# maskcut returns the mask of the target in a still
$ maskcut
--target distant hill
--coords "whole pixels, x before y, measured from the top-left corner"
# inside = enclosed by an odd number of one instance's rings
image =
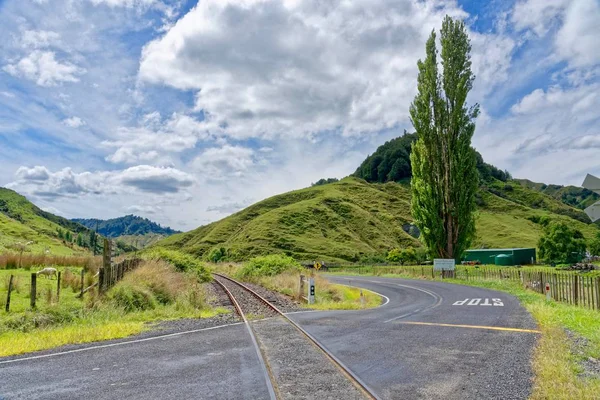
[[[126,235],[136,235],[157,234],[167,236],[180,232],[167,227],[164,227],[148,219],[133,215],[127,215],[122,217],[105,220],[97,219],[71,219],[75,222],[95,230],[102,235],[107,237],[114,238]]]
[[[534,182],[527,179],[515,179],[520,185],[547,195],[559,200],[565,204],[580,209],[584,209],[600,200],[600,195],[597,194],[585,188],[573,186],[564,186],[552,184],[547,184]]]
[[[20,243],[31,243],[25,247],[27,252],[39,253],[48,252],[55,255],[68,255],[87,252],[89,245],[90,230],[80,224],[42,210],[23,196],[12,190],[0,187],[0,251],[17,251]],[[79,238],[81,246],[77,244]]]
[[[140,249],[148,246],[166,237],[179,232],[168,227],[164,227],[148,219],[133,215],[127,215],[122,217],[105,220],[95,219],[73,219],[72,221],[79,223],[91,229],[96,230],[100,234],[109,238],[113,238],[118,242]]]

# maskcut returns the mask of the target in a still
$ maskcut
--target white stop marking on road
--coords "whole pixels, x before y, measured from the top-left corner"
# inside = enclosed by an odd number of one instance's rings
[[[497,299],[495,298],[491,299],[487,298],[475,298],[471,299],[467,298],[467,299],[459,301],[454,302],[453,305],[460,306],[465,306],[463,305],[472,306],[504,306],[504,305],[501,299]]]

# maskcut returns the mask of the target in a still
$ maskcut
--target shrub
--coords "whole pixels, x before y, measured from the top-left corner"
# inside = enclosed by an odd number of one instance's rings
[[[402,264],[408,263],[408,264],[417,262],[418,258],[416,250],[412,246],[404,249],[399,249],[397,248],[392,250],[388,253],[387,260],[391,262],[399,262]],[[422,257],[422,254],[418,255]]]
[[[215,263],[223,260],[226,256],[226,249],[221,247],[222,248],[219,248],[215,247],[210,250],[207,256],[208,261],[215,262]]]
[[[545,227],[543,235],[540,237],[538,245],[540,258],[549,263],[570,263],[579,261],[585,253],[586,245],[584,238],[581,232],[563,223],[552,223]]]
[[[237,273],[238,277],[243,278],[247,278],[265,276],[274,276],[290,270],[298,271],[302,270],[302,266],[297,261],[291,257],[283,255],[269,255],[265,256],[261,256],[253,258]]]
[[[132,284],[128,282],[123,282],[112,289],[108,297],[118,306],[129,312],[133,311],[153,309],[156,307],[156,300],[152,292],[148,288]]]
[[[179,252],[174,250],[170,250],[162,248],[156,248],[146,253],[146,258],[161,260],[165,261],[175,266],[176,269],[182,272],[193,271],[200,282],[205,282],[210,281],[211,278],[209,273],[199,259],[189,254]]]

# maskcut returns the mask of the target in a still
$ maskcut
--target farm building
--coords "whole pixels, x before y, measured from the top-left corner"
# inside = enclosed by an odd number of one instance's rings
[[[535,263],[536,259],[536,248],[514,248],[512,249],[475,249],[467,250],[463,259],[463,261],[480,262],[481,264],[510,265],[523,265]]]

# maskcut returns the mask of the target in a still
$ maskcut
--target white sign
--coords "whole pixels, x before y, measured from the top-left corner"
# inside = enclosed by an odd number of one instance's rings
[[[466,300],[457,301],[452,305],[461,306],[465,306],[463,305],[470,306],[504,306],[503,301],[500,299],[495,298],[490,300],[489,298],[475,298],[471,299],[467,298]]]
[[[444,270],[446,271],[451,270],[455,270],[455,260],[453,259],[434,259],[434,270]]]

